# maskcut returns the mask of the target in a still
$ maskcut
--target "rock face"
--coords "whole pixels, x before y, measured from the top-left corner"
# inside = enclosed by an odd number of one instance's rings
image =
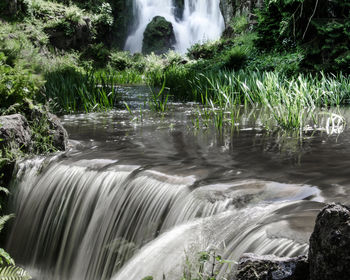
[[[241,257],[238,268],[237,276],[236,280],[306,280],[308,273],[308,264],[306,256],[302,256],[294,258],[281,258],[271,255],[259,256],[254,254],[245,254]]]
[[[0,140],[1,138],[0,147],[2,151],[6,147],[10,146],[14,148],[18,148],[26,152],[30,151],[32,145],[31,136],[32,138],[32,133],[26,118],[19,114],[12,114],[14,115],[2,116],[0,118]]]
[[[174,12],[176,19],[181,20],[183,18],[184,8],[185,5],[184,0],[173,0],[173,3],[175,11]]]
[[[221,12],[224,18],[225,26],[226,29],[228,27],[231,20],[235,15],[236,11],[236,0],[221,0],[220,2],[220,6]]]
[[[53,146],[60,150],[64,150],[63,151],[67,149],[68,141],[68,134],[57,116],[48,112],[47,114],[47,118],[49,123],[49,135],[51,135],[53,143]]]
[[[254,9],[263,7],[264,3],[264,0],[220,0],[220,8],[224,18],[225,24],[225,28],[228,28],[230,24],[232,19],[237,16],[246,15],[250,21],[253,19]]]
[[[342,205],[330,204],[323,209],[319,214],[316,220],[315,228],[310,238],[309,256],[310,268],[310,280],[345,280],[350,279],[350,208]]]
[[[159,16],[155,16],[152,20],[147,26],[144,35],[143,43],[142,52],[146,54],[153,52],[156,54],[163,54],[169,50],[173,49],[176,42],[174,31],[172,24],[165,19],[166,18]]]

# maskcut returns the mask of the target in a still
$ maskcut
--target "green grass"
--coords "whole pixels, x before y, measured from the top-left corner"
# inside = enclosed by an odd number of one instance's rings
[[[49,102],[52,108],[55,112],[68,113],[79,112],[83,111],[86,112],[111,109],[119,102],[120,97],[118,92],[116,89],[116,78],[112,72],[102,72],[96,73],[92,71],[88,72],[84,72],[80,70],[72,68],[68,68],[52,72],[46,74],[45,94],[42,98],[41,102]]]
[[[211,118],[216,127],[221,128],[229,123],[233,127],[239,120],[237,111],[240,105],[251,106],[261,106],[267,108],[271,117],[280,128],[287,130],[302,130],[311,124],[316,124],[317,118],[314,112],[316,108],[325,108],[349,104],[350,98],[350,77],[342,74],[334,75],[327,75],[321,72],[317,75],[310,75],[300,74],[291,78],[279,72],[265,72],[244,70],[236,71],[223,70],[199,73],[184,66],[172,66],[165,70],[163,74],[166,79],[166,84],[175,100],[179,99],[185,101],[197,101],[204,105],[203,113],[198,113],[197,117],[205,116],[204,124]],[[147,76],[154,85],[160,85],[161,75],[157,72]]]

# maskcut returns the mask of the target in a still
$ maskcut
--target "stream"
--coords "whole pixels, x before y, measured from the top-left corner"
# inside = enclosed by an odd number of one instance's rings
[[[62,116],[61,120],[69,135],[69,150],[49,157],[36,157],[19,163],[16,177],[11,184],[14,190],[13,211],[16,215],[7,243],[7,249],[19,265],[24,266],[35,279],[85,280],[116,279],[140,280],[150,275],[157,279],[180,279],[189,262],[197,262],[198,252],[207,251],[218,253],[225,259],[235,261],[245,252],[283,256],[295,256],[307,253],[309,237],[313,229],[315,217],[326,202],[348,203],[350,195],[350,176],[348,170],[350,163],[350,131],[347,126],[342,132],[331,134],[321,130],[310,134],[301,141],[278,131],[265,131],[257,118],[247,118],[253,112],[247,111],[234,131],[220,133],[213,128],[195,129],[192,122],[199,105],[172,103],[169,112],[161,116],[146,109],[141,114],[138,108],[142,107],[147,96],[143,87],[123,88],[125,99],[133,110],[133,115],[123,108],[108,112]],[[232,276],[236,267],[225,264],[218,268],[219,277]],[[340,109],[346,120],[350,121],[350,110]]]

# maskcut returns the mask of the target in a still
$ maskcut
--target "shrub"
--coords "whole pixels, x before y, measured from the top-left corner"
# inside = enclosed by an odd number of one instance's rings
[[[17,70],[7,65],[0,65],[0,108],[5,109],[12,105],[16,103],[22,103],[25,98],[33,98],[38,94],[40,89],[42,85],[40,81],[26,72]]]
[[[217,50],[217,42],[207,42],[203,44],[200,44],[198,43],[194,45],[189,49],[187,54],[189,58],[198,60],[199,59],[209,59],[213,58],[216,54]]]
[[[121,71],[131,67],[132,65],[132,63],[130,55],[128,52],[112,52],[110,56],[110,64],[114,69],[119,70]]]
[[[237,70],[243,67],[247,60],[247,55],[245,50],[241,47],[235,47],[233,48],[227,52],[225,54],[222,59],[223,61],[223,66],[228,69],[231,70]]]

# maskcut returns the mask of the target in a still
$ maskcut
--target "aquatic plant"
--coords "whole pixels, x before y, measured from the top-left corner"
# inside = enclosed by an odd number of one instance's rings
[[[71,112],[86,111],[84,112],[111,109],[119,102],[119,94],[116,88],[115,79],[116,79],[113,72],[93,73],[95,72],[85,72],[72,68],[67,68],[46,74],[45,95],[38,101],[45,102],[49,101],[54,111],[59,112]]]
[[[168,105],[169,95],[168,88],[165,87],[166,81],[165,77],[161,88],[158,92],[153,89],[150,86],[151,92],[151,97],[150,95],[149,105],[151,110],[164,113],[167,109]]]

